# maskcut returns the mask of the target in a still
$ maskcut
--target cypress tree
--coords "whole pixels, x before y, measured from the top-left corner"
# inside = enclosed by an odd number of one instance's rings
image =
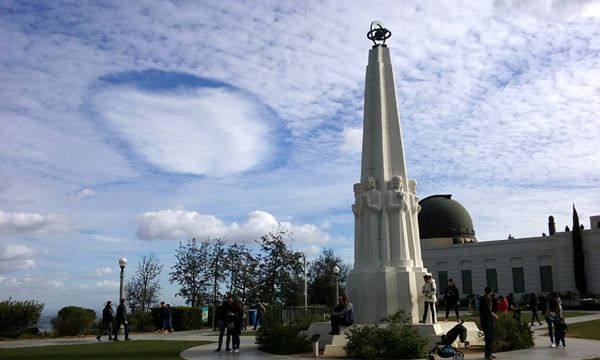
[[[573,222],[572,239],[573,251],[574,271],[576,287],[577,291],[581,294],[586,293],[588,289],[585,271],[584,256],[582,242],[582,236],[579,221],[578,215],[574,205],[573,206]]]

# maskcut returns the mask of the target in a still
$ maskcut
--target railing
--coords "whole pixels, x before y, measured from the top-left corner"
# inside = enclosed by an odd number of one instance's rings
[[[317,316],[324,319],[324,316],[330,312],[329,308],[326,306],[310,306],[306,307],[302,306],[281,306],[281,319],[282,323],[288,323],[294,321],[295,317],[300,316],[305,313],[309,313]]]

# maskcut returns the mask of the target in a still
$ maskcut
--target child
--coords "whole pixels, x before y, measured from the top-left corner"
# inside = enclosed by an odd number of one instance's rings
[[[555,321],[555,344],[557,347],[561,347],[566,348],[565,341],[565,336],[567,328],[567,325],[563,317],[560,317],[559,319]]]

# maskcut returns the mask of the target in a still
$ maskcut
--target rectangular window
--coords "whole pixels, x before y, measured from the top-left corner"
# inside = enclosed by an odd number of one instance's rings
[[[525,292],[524,279],[524,271],[522,267],[513,267],[512,269],[513,283],[513,292],[516,293],[523,293]]]
[[[552,292],[553,290],[552,266],[540,266],[540,271],[541,291],[544,292]]]
[[[468,295],[473,294],[472,283],[472,279],[471,270],[462,270],[461,273],[462,287],[462,291],[464,295]]]
[[[448,277],[448,272],[446,271],[438,271],[438,293],[442,295],[445,293],[445,289],[447,285]]]
[[[486,280],[487,286],[491,287],[495,293],[499,294],[501,292],[498,288],[497,278],[497,274],[496,269],[486,269]]]

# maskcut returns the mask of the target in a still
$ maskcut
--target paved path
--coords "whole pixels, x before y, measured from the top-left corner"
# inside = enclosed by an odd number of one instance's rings
[[[534,337],[535,347],[528,349],[495,354],[498,360],[512,359],[535,360],[557,359],[574,360],[590,359],[596,357],[600,357],[600,341],[569,338],[566,339],[567,348],[548,348],[549,340],[546,326],[534,327],[535,332]],[[241,337],[240,353],[214,352],[216,348],[216,343],[199,346],[183,351],[181,355],[185,360],[229,360],[280,359],[288,357],[266,354],[257,350],[254,337]],[[133,340],[169,340],[218,341],[217,333],[207,330],[177,332],[172,334],[140,333],[132,335]],[[0,348],[10,348],[93,343],[97,343],[95,336],[85,337],[35,340],[0,341]],[[600,319],[600,311],[590,315],[567,318],[567,324]],[[465,359],[482,359],[484,355],[480,352],[466,352]],[[303,356],[292,356],[297,359]]]

